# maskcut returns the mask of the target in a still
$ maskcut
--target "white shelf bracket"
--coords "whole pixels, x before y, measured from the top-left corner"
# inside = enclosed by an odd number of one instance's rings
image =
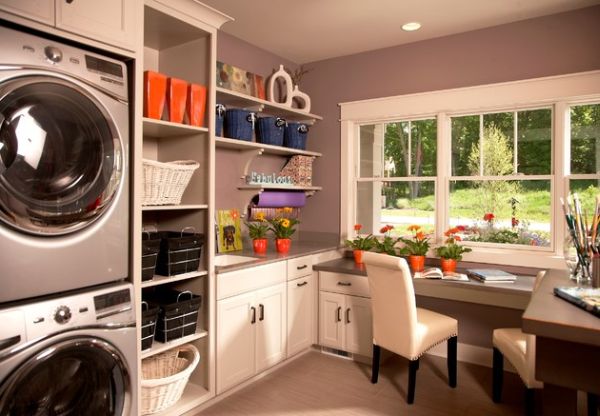
[[[261,148],[259,149],[254,149],[242,151],[240,152],[245,160],[243,166],[242,174],[241,179],[245,180],[252,162],[256,157],[262,155],[264,151],[265,150]]]

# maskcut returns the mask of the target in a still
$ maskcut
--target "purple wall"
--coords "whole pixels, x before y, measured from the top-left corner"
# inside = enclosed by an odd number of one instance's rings
[[[325,154],[314,163],[314,183],[324,187],[324,191],[316,194],[303,210],[303,230],[339,232],[340,178],[340,136],[338,103],[342,102],[436,90],[510,81],[600,69],[600,54],[597,49],[600,36],[600,5],[578,10],[420,42],[311,63],[304,66],[312,69],[301,82],[301,89],[309,94],[313,105],[311,112],[325,117],[312,128],[308,140],[310,149]]]

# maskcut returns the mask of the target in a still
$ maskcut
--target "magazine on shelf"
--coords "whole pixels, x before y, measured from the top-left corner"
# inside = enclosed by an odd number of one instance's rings
[[[451,272],[446,272],[442,273],[441,269],[434,267],[430,267],[421,272],[415,272],[413,277],[416,279],[437,279],[446,280],[465,281],[469,281],[467,275],[461,273]]]
[[[467,272],[472,276],[481,281],[488,282],[500,282],[515,281],[517,276],[506,272],[502,270],[494,269],[468,269]]]
[[[600,288],[568,287],[556,287],[554,290],[554,294],[559,297],[589,312],[598,317],[600,317]]]

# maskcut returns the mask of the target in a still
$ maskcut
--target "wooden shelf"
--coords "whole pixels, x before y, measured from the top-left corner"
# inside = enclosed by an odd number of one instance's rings
[[[260,149],[263,154],[286,155],[284,156],[293,155],[304,155],[308,156],[321,157],[322,153],[278,146],[265,144],[234,139],[216,137],[216,147],[237,150]]]
[[[198,271],[181,274],[176,275],[172,276],[165,276],[157,275],[153,276],[152,280],[144,281],[142,283],[142,288],[152,287],[154,286],[181,281],[191,279],[208,275],[208,271],[202,270],[203,271]]]
[[[193,341],[199,339],[206,337],[209,333],[203,329],[197,329],[196,333],[165,343],[154,341],[152,346],[150,349],[142,351],[141,356],[142,358],[146,358],[171,349],[176,347]]]
[[[271,184],[258,185],[250,184],[242,185],[238,186],[238,189],[243,190],[256,190],[260,192],[267,190],[278,190],[301,191],[307,191],[311,192],[318,191],[322,190],[322,187],[314,186],[291,186]]]
[[[208,209],[208,205],[204,204],[183,204],[181,205],[172,205],[150,206],[143,206],[141,211],[162,211],[183,210],[203,210]]]
[[[148,118],[143,118],[143,133],[145,137],[164,138],[174,138],[184,136],[188,136],[196,134],[204,134],[208,133],[208,128],[204,127],[199,127],[193,126],[161,120],[159,120]]]
[[[182,396],[173,406],[157,413],[153,413],[154,416],[177,416],[185,414],[196,407],[205,402],[210,398],[210,393],[204,388],[191,382],[187,383]]]
[[[216,87],[217,98],[217,102],[226,106],[226,107],[249,108],[259,107],[259,111],[272,115],[279,116],[291,121],[302,121],[309,122],[316,120],[322,120],[322,117],[317,115],[283,105],[247,95],[220,87]]]

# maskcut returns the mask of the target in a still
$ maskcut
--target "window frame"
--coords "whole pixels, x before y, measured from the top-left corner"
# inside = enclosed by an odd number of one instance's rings
[[[355,215],[355,186],[357,169],[356,146],[360,125],[437,117],[437,160],[435,230],[434,240],[439,244],[448,223],[449,186],[451,175],[451,125],[450,117],[475,114],[552,107],[553,144],[552,155],[552,171],[551,175],[551,224],[552,236],[551,249],[526,246],[507,245],[491,243],[478,243],[475,251],[464,256],[465,260],[470,261],[538,267],[565,268],[562,252],[566,231],[559,199],[568,195],[569,179],[577,179],[572,175],[568,177],[570,165],[569,143],[570,105],[593,104],[600,102],[600,70],[579,73],[494,84],[389,97],[344,103],[340,103],[341,111],[341,173],[340,236],[342,240],[352,235]],[[520,174],[513,179],[524,179]]]

